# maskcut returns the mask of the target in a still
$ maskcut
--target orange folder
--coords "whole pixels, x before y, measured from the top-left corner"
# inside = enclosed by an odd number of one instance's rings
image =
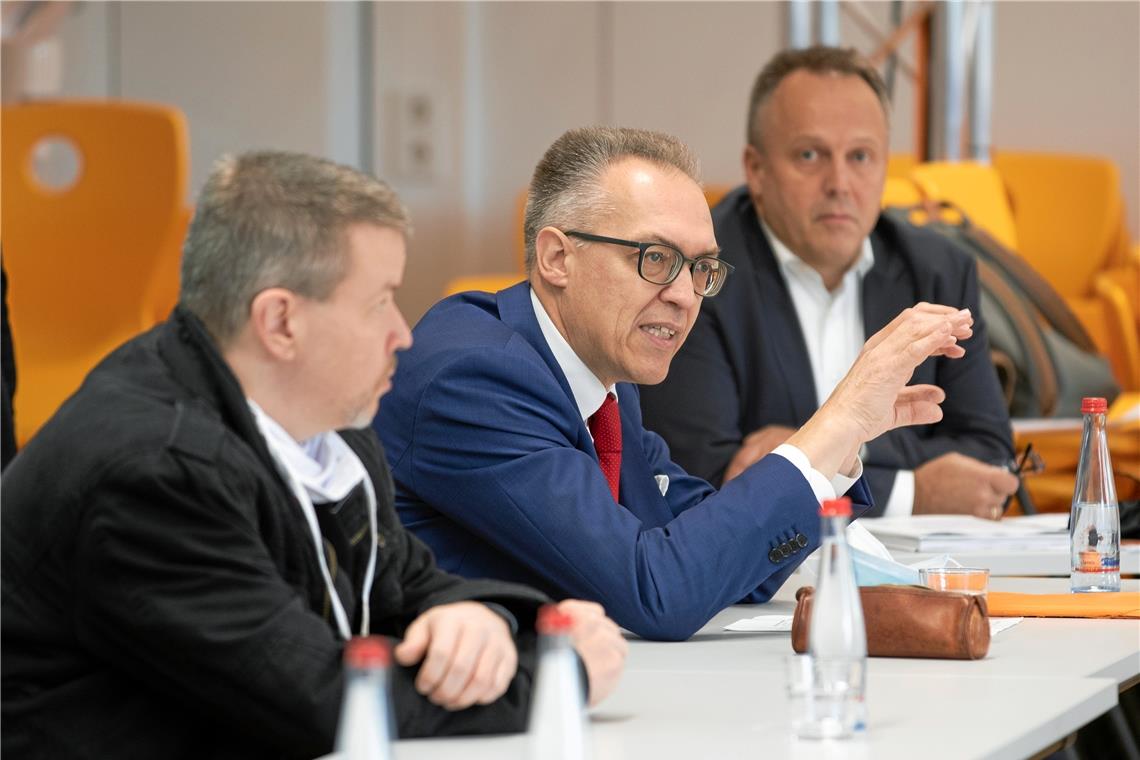
[[[1110,618],[1140,618],[1140,592],[1116,592],[1053,594],[1029,594],[991,591],[987,595],[987,603],[990,617],[1019,617]]]

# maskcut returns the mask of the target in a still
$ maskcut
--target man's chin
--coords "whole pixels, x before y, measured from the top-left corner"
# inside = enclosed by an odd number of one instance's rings
[[[659,384],[665,380],[667,376],[669,367],[667,363],[664,367],[657,366],[641,368],[631,380],[631,382],[641,385],[646,385],[650,386]]]
[[[378,411],[379,405],[379,400],[367,409],[363,410],[353,417],[346,427],[360,430],[369,428]]]

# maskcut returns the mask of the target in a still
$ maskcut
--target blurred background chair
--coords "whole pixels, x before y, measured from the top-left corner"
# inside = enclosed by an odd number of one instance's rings
[[[482,291],[494,293],[517,283],[526,278],[524,273],[494,273],[492,274],[464,276],[451,279],[446,283],[442,296],[446,297],[457,293],[469,291]]]
[[[881,201],[881,206],[885,208],[890,206],[901,207],[910,207],[920,203],[925,199],[917,183],[907,177],[892,176],[888,174],[884,187],[883,195]]]
[[[1017,250],[1063,297],[1094,339],[1099,350],[1107,356],[1123,389],[1140,391],[1140,267],[1127,230],[1119,171],[1111,161],[1096,156],[1005,151],[994,154],[994,165],[1007,189],[1018,240]]]
[[[912,168],[910,176],[926,198],[937,201],[948,201],[963,211],[973,224],[984,229],[1005,247],[1015,251],[1019,249],[1017,232],[1012,213],[1000,175],[993,167],[975,162],[930,162],[916,165]]]
[[[137,103],[60,101],[22,104],[3,108],[2,174],[3,202],[0,216],[4,261],[9,277],[9,304],[16,360],[20,379],[14,405],[18,441],[23,445],[79,385],[85,374],[111,349],[164,316],[177,294],[177,255],[188,217],[184,199],[188,173],[188,145],[183,115],[174,108]],[[61,186],[47,185],[39,172],[51,148],[65,143],[75,153],[74,176]]]

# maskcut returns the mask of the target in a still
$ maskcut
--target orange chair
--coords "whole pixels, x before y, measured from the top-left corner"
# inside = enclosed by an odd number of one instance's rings
[[[0,219],[5,263],[10,279],[9,296],[14,348],[20,381],[14,401],[18,442],[25,443],[108,351],[154,323],[154,305],[147,299],[161,289],[155,278],[161,256],[168,255],[185,224],[184,197],[188,174],[188,145],[183,115],[173,108],[135,103],[59,101],[17,105],[3,108],[2,174],[3,200]],[[79,174],[66,188],[49,188],[38,179],[35,162],[43,140],[48,137],[68,141],[79,157]]]
[[[975,225],[982,228],[1004,245],[1012,250],[1019,250],[1017,231],[1001,177],[993,167],[975,162],[931,162],[917,165],[911,171],[911,178],[927,198],[938,201],[948,201],[962,210]]]
[[[519,274],[490,274],[466,276],[455,278],[447,282],[442,295],[446,297],[457,293],[469,291],[481,291],[493,293],[513,285],[525,279],[525,275]]]
[[[1140,259],[1136,258],[1126,227],[1119,171],[1111,161],[1099,157],[1028,152],[996,151],[993,161],[1008,191],[1019,243],[1018,252],[1062,294],[1111,363],[1116,376],[1125,389],[1140,390]]]
[[[1091,294],[1093,279],[1098,272],[1126,264],[1129,242],[1125,224],[1119,171],[1111,161],[1099,157],[1027,152],[1001,151],[994,154],[994,166],[1007,190],[1019,244],[1018,251],[1064,296],[1084,296]]]
[[[145,296],[150,321],[156,323],[167,319],[177,302],[179,294],[181,255],[181,249],[193,216],[193,208],[189,207],[182,209],[172,229],[168,244],[160,253]]]
[[[888,178],[894,178],[909,179],[913,168],[919,164],[918,158],[914,154],[900,153],[891,153],[888,160],[887,175]]]
[[[711,210],[722,198],[737,186],[730,184],[706,184],[703,189],[704,195],[707,203]]]
[[[920,203],[924,200],[923,193],[914,181],[906,177],[900,177],[887,175],[881,202],[882,207],[894,206],[899,207],[910,207]]]

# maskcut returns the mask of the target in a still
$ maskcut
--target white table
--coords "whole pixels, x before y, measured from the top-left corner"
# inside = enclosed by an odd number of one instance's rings
[[[767,757],[802,759],[829,758],[954,760],[1024,758],[1067,735],[1117,704],[1115,684],[1107,679],[1042,678],[1038,679],[994,679],[984,684],[969,679],[871,674],[868,685],[869,731],[857,741],[800,741],[790,735],[788,710],[782,677],[753,673],[713,673],[660,671],[629,673],[611,699],[590,714],[594,760],[616,760]],[[399,760],[457,757],[467,760],[527,758],[529,750],[525,736],[401,741],[397,748]]]
[[[721,612],[690,641],[679,643],[631,641],[627,672],[614,695],[591,713],[595,760],[764,757],[901,759],[1025,758],[1063,738],[1116,705],[1118,689],[1140,676],[1140,621],[1028,619],[993,638],[989,655],[980,662],[873,658],[869,661],[868,703],[869,729],[865,737],[849,742],[813,742],[790,737],[782,660],[791,653],[790,635],[724,632],[723,624],[757,614],[790,613],[799,579],[794,577],[769,605],[733,607]],[[401,760],[458,757],[467,760],[528,757],[525,736],[402,741],[396,747]],[[998,579],[990,584],[997,590],[1049,593],[1067,590],[1067,579]],[[1140,582],[1128,581],[1128,588],[1140,588]]]
[[[1081,678],[1110,678],[1124,688],[1140,677],[1140,620],[1111,620],[1027,618],[1012,628],[993,637],[988,657],[977,661],[967,661],[870,658],[870,672],[894,675],[915,674],[951,677],[1033,677],[1041,675]],[[767,605],[733,606],[719,613],[689,641],[678,643],[637,641],[631,647],[627,670],[688,670],[724,672],[778,671],[781,657],[791,651],[789,633],[752,633],[723,631],[725,624],[760,614],[792,614],[795,589],[813,582],[794,575]],[[992,578],[990,589],[1028,593],[1067,593],[1068,579],[1038,578]],[[1124,581],[1125,589],[1140,590],[1140,581]]]

